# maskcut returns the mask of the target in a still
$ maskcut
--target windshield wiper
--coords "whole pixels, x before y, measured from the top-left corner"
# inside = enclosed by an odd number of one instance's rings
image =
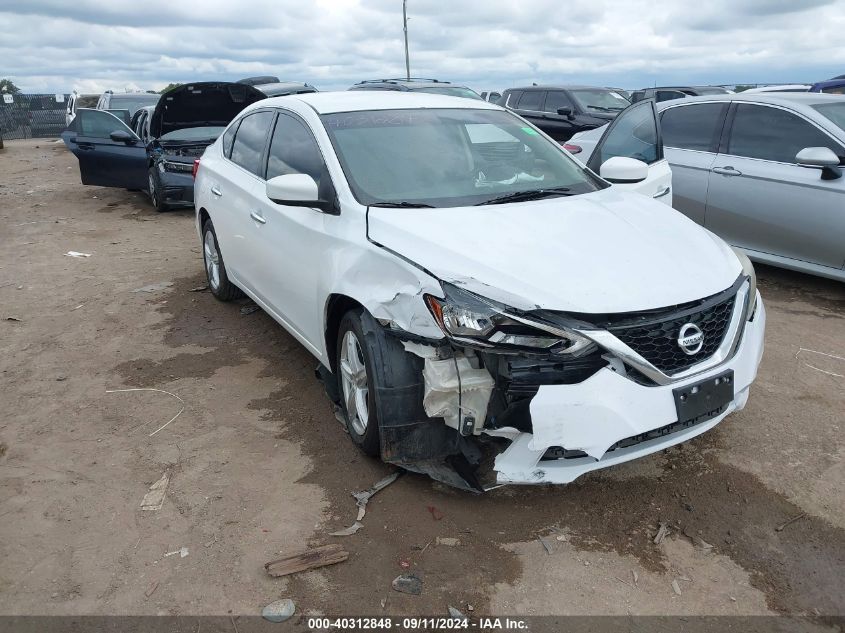
[[[624,108],[613,108],[601,106],[589,105],[588,104],[587,108],[598,110],[604,112],[617,112],[622,110]]]
[[[384,202],[380,202],[368,205],[371,207],[394,208],[437,208],[432,205],[424,203],[411,202],[407,201],[388,201]]]
[[[558,187],[544,189],[514,192],[478,203],[474,206],[479,206],[524,201],[536,200],[548,197],[572,195],[569,187]]]

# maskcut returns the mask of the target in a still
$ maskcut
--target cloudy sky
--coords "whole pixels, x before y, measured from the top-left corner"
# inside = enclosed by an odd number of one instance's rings
[[[845,73],[845,0],[470,0],[408,0],[412,75],[452,80],[480,90],[497,89],[528,83],[584,83],[635,88],[658,84],[813,82]],[[159,89],[169,83],[270,74],[289,80],[307,81],[322,89],[344,89],[360,79],[404,75],[401,0],[0,0],[0,78],[8,77],[27,92]]]

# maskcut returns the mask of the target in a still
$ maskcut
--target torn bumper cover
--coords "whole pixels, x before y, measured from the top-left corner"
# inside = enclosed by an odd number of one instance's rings
[[[647,322],[648,331],[660,337],[659,345],[668,345],[674,375],[664,374],[652,365],[633,365],[635,348],[624,346],[623,339],[632,336],[630,322],[581,333],[595,343],[580,356],[564,357],[554,353],[517,353],[494,348],[462,347],[454,341],[432,340],[410,335],[366,315],[362,326],[366,337],[375,339],[373,363],[384,369],[373,389],[379,415],[382,460],[463,489],[480,491],[498,484],[569,483],[584,473],[635,459],[691,439],[716,425],[729,414],[744,407],[762,355],[766,315],[759,294],[751,319],[747,318],[748,283],[740,282],[731,290]],[[713,340],[705,358],[695,361],[683,355],[673,337],[693,311]],[[654,348],[654,339],[642,350]],[[633,329],[643,328],[639,319]]]
[[[744,407],[762,355],[766,315],[762,302],[758,301],[754,319],[745,323],[740,345],[732,358],[708,371],[672,384],[650,386],[642,385],[605,367],[580,384],[541,386],[529,405],[533,432],[521,432],[515,429],[490,430],[489,434],[513,440],[508,448],[496,457],[494,468],[498,483],[525,484],[550,483],[569,483],[584,473],[638,458],[686,441],[711,429],[731,413]],[[716,416],[680,422],[675,395],[711,379],[715,380],[730,373],[734,396]]]

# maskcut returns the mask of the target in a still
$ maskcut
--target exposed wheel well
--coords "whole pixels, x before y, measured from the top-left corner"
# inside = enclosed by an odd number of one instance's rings
[[[201,230],[205,223],[210,217],[208,213],[205,209],[206,208],[201,208],[199,212],[199,220],[200,230]]]
[[[359,302],[345,295],[338,294],[334,294],[329,297],[326,307],[325,325],[325,336],[326,350],[332,371],[335,371],[336,367],[335,351],[337,346],[337,337],[341,319],[345,313],[352,309],[364,307]]]

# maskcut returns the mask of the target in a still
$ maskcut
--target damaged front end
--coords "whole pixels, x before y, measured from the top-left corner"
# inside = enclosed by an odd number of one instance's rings
[[[619,315],[592,315],[590,320],[546,310],[516,311],[444,282],[444,298],[425,295],[425,302],[446,337],[432,340],[405,332],[390,321],[366,318],[365,336],[377,337],[386,384],[375,386],[383,460],[461,488],[480,491],[502,484],[568,483],[586,472],[637,458],[686,440],[713,427],[728,414],[744,406],[761,357],[765,312],[748,278],[742,275],[732,287],[712,297],[663,309]],[[687,322],[700,323],[707,339],[700,356],[688,355],[678,346],[677,331]],[[700,402],[692,407],[687,397]]]

